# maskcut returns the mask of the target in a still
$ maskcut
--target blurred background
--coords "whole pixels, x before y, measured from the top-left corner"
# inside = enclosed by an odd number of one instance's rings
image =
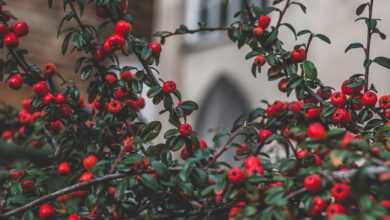
[[[265,74],[255,79],[250,72],[252,60],[244,60],[249,48],[239,49],[229,41],[225,34],[216,32],[169,38],[163,48],[160,69],[164,80],[175,80],[184,98],[194,100],[200,104],[200,110],[191,120],[197,131],[210,140],[209,129],[222,128],[230,128],[234,119],[244,112],[260,104],[260,100],[265,99],[272,101],[286,96],[277,90],[277,82],[269,83]],[[298,0],[307,5],[308,10],[305,16],[298,7],[293,7],[288,12],[285,22],[292,23],[297,30],[308,29],[329,36],[332,41],[331,46],[315,40],[308,58],[316,63],[321,77],[326,84],[338,88],[343,80],[350,75],[363,72],[363,55],[361,50],[354,50],[347,54],[343,52],[350,42],[365,42],[366,29],[364,23],[355,23],[355,9],[364,0]],[[244,6],[241,0],[229,0],[229,5],[223,0],[129,0],[129,11],[136,16],[135,35],[150,38],[152,32],[165,30],[174,31],[179,25],[184,24],[191,28],[197,28],[198,22],[205,22],[211,27],[224,26],[234,21],[233,14]],[[73,79],[83,87],[86,82],[80,82],[73,70],[73,63],[77,55],[76,53],[65,56],[61,56],[61,39],[57,39],[56,33],[57,27],[63,15],[62,1],[54,1],[54,9],[48,9],[46,0],[14,0],[9,2],[8,8],[21,20],[27,21],[31,26],[30,35],[22,40],[21,46],[28,49],[30,62],[42,66],[49,61],[57,64],[61,73],[69,79]],[[371,74],[371,81],[376,83],[380,94],[390,93],[390,70],[374,65]],[[384,19],[379,25],[381,31],[390,36],[390,0],[376,0],[374,16]],[[0,91],[0,100],[18,107],[21,98],[29,96],[30,91],[26,88],[16,92],[12,91],[1,84]],[[382,41],[375,36],[372,55],[390,57],[390,40]],[[289,49],[307,39],[300,39],[297,43],[288,29],[283,29],[281,35]],[[87,9],[81,19],[86,23],[96,24],[102,21],[95,16],[95,8]],[[148,120],[155,120],[158,116],[159,108],[149,103],[143,113]],[[122,57],[123,65],[138,65],[132,58]],[[252,3],[260,6],[270,4],[272,0],[253,0]],[[7,56],[2,49],[2,57]],[[273,17],[273,23],[278,18]]]

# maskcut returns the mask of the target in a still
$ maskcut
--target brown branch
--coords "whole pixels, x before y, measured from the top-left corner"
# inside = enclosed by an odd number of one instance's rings
[[[226,142],[222,148],[220,148],[220,150],[215,153],[211,161],[210,160],[211,164],[214,164],[218,159],[221,156],[229,149],[229,146],[240,133],[241,129],[243,129],[245,126],[238,129],[232,133],[231,134]]]
[[[203,28],[187,30],[182,32],[175,31],[177,32],[171,32],[165,33],[160,36],[162,40],[164,40],[169,37],[180,35],[193,34],[201,32],[206,32],[223,31],[227,31],[231,29],[228,27],[203,27]]]
[[[282,11],[281,12],[276,25],[275,27],[276,31],[280,26],[283,18],[284,17],[287,10],[290,5],[290,0],[287,0],[285,5]]]
[[[367,42],[365,52],[365,61],[369,61],[370,59],[371,46],[372,36],[372,30],[368,24],[367,25]],[[368,89],[369,83],[369,79],[370,65],[371,67],[370,63],[365,63],[365,73],[364,75],[365,79],[364,90],[367,91]],[[372,20],[373,14],[374,0],[370,0],[369,9],[369,16],[368,16],[370,23]]]

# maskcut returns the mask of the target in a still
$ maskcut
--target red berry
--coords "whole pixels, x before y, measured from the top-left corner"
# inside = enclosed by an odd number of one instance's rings
[[[17,89],[16,90],[21,88],[23,84],[23,78],[21,74],[14,74],[10,76],[7,81],[8,86],[13,89]]]
[[[28,112],[24,110],[20,111],[17,117],[18,122],[24,125],[28,125],[32,123],[33,122],[33,118],[31,114]]]
[[[335,123],[342,123],[350,121],[350,117],[351,117],[349,113],[346,109],[342,108],[338,108],[337,110],[333,112],[332,117],[332,122]]]
[[[269,16],[259,16],[258,19],[258,27],[260,27],[264,29],[265,29],[270,25],[271,19]]]
[[[93,179],[93,174],[90,172],[85,172],[80,176],[79,181],[82,182],[87,182]]]
[[[55,208],[50,204],[46,203],[40,206],[38,211],[38,215],[41,220],[48,219],[54,216],[55,212]]]
[[[62,175],[69,174],[71,170],[71,167],[69,163],[67,162],[63,162],[59,164],[57,168],[57,173]]]
[[[246,172],[248,176],[252,176],[252,175],[256,174],[260,176],[263,176],[264,174],[264,170],[260,161],[257,157],[253,156],[249,156],[245,161],[244,163],[245,165]]]
[[[57,104],[61,104],[65,103],[65,99],[66,99],[64,95],[62,93],[58,93],[54,98],[54,100]]]
[[[295,49],[290,53],[291,61],[294,63],[296,63],[304,61],[306,57],[306,53],[305,49],[301,48],[297,49]]]
[[[304,180],[304,187],[308,192],[313,193],[319,192],[322,188],[322,184],[321,177],[319,175],[315,174],[307,176]]]
[[[117,99],[121,99],[127,95],[127,91],[125,89],[121,88],[116,88],[114,91],[114,97]]]
[[[13,27],[13,31],[18,37],[22,37],[28,34],[29,32],[29,25],[28,27],[27,23],[21,21],[17,21],[14,25]]]
[[[67,219],[68,220],[80,220],[80,218],[77,214],[73,213],[69,215]]]
[[[7,33],[8,31],[8,24],[4,23],[0,23],[0,35],[3,35]]]
[[[107,107],[106,107],[108,112],[114,113],[114,114],[119,112],[123,108],[123,104],[119,101],[115,100],[111,100],[111,101],[107,103]]]
[[[346,101],[346,97],[343,93],[339,92],[334,92],[331,96],[330,102],[335,106],[338,107],[343,107],[345,105]]]
[[[105,54],[109,54],[116,50],[125,48],[124,47],[126,42],[124,38],[120,35],[116,34],[109,36],[105,41],[103,45],[103,50]]]
[[[377,102],[378,99],[376,94],[375,93],[371,91],[366,91],[368,92],[365,92],[361,98],[361,104],[364,106],[375,106]]]
[[[106,56],[104,48],[98,47],[100,48],[96,48],[94,52],[94,59],[98,61],[100,61],[104,60]]]
[[[117,78],[115,74],[111,73],[109,73],[105,75],[105,79],[106,83],[110,86],[112,86],[117,82]]]
[[[90,155],[86,157],[83,160],[83,165],[86,170],[89,170],[93,168],[93,167],[97,162],[97,157],[94,155]]]
[[[45,106],[49,105],[54,99],[54,97],[50,92],[46,94],[42,97],[42,101]]]
[[[379,100],[379,104],[380,108],[385,109],[390,109],[390,95],[384,95],[386,96],[382,96]]]
[[[294,101],[288,104],[288,106],[289,110],[296,114],[301,113],[299,112],[303,109],[303,105],[304,106],[302,102],[298,101]]]
[[[32,106],[32,100],[30,98],[26,98],[21,101],[21,105],[23,109],[23,110],[28,111],[30,111]]]
[[[109,186],[106,191],[109,196],[114,197],[115,197],[116,193],[117,193],[117,189],[115,187],[111,186]]]
[[[180,156],[182,160],[186,160],[191,156],[189,151],[188,151],[187,147],[185,147],[181,150],[180,155]]]
[[[227,173],[227,177],[230,183],[235,184],[243,182],[247,178],[245,178],[244,174],[240,168],[236,167],[232,167]]]
[[[330,98],[332,94],[332,90],[330,88],[326,87],[322,87],[318,89],[316,93],[318,95],[323,99],[326,100]]]
[[[312,216],[316,216],[320,214],[324,211],[327,205],[327,202],[319,196],[314,196],[312,200],[312,205],[309,211],[309,214]]]
[[[148,46],[152,53],[156,55],[160,54],[162,49],[161,46],[161,44],[157,42],[150,42]]]
[[[280,80],[278,84],[278,89],[282,92],[286,92],[288,88],[288,79],[286,78],[281,80]]]
[[[134,73],[130,71],[124,71],[120,73],[120,76],[121,80],[126,81],[130,81],[135,78],[135,73]]]
[[[305,149],[306,150],[298,149],[296,155],[297,159],[302,159],[306,158],[307,154],[308,156],[308,151]]]
[[[46,78],[50,78],[51,77],[57,72],[57,68],[55,64],[51,63],[49,63],[45,65],[43,71],[43,73]]]
[[[18,47],[19,43],[19,40],[16,34],[12,32],[9,32],[5,34],[3,41],[4,41],[4,45],[8,47],[9,48],[14,48]]]
[[[260,66],[264,65],[266,62],[265,56],[263,55],[259,55],[255,57],[255,62],[254,60],[255,64],[256,64]]]
[[[37,83],[33,85],[33,89],[36,94],[39,95],[45,95],[49,91],[47,83],[44,81],[41,81],[37,82]]]
[[[258,38],[262,37],[264,34],[264,29],[260,27],[254,27],[252,31],[254,36]]]
[[[202,151],[203,150],[207,149],[208,145],[207,147],[207,142],[203,139],[199,139],[199,147]]]
[[[11,179],[15,181],[22,177],[24,174],[24,173],[25,172],[21,171],[15,169],[13,169],[9,171],[9,175]]]
[[[6,130],[2,132],[1,136],[3,140],[8,140],[12,138],[14,133],[12,133],[14,132],[10,130]]]
[[[343,201],[347,199],[349,197],[350,193],[350,189],[348,185],[349,184],[343,183],[337,183],[335,184],[334,184],[331,190],[332,197],[337,201]]]
[[[349,80],[345,80],[342,84],[341,89],[344,94],[351,95],[355,94],[360,93],[360,92],[363,88],[363,84],[359,85],[353,87],[348,84],[352,83],[352,79]]]
[[[63,127],[63,122],[60,120],[53,120],[55,121],[51,121],[50,124],[49,122],[50,128],[53,132],[57,132],[61,131],[61,130]]]
[[[190,124],[186,123],[182,124],[179,127],[179,132],[181,136],[191,136],[193,131],[192,130],[192,126]]]
[[[260,142],[265,142],[271,135],[272,137],[273,132],[271,130],[265,129],[260,129],[258,133],[258,138]]]
[[[176,92],[176,83],[173,81],[169,81],[171,80],[164,82],[163,87],[162,85],[162,90],[163,92],[169,94],[167,93],[172,93]]]
[[[131,137],[126,137],[122,142],[123,148],[125,152],[132,152],[134,147],[134,139]]]
[[[346,213],[346,209],[340,204],[337,203],[333,203],[329,205],[326,211],[328,219],[331,219],[338,215],[341,215]]]
[[[314,140],[324,140],[326,138],[327,134],[326,130],[322,124],[317,122],[310,124],[308,128],[307,129],[307,136]]]
[[[116,23],[115,28],[115,33],[124,37],[128,35],[132,30],[132,26],[128,21],[122,20],[120,20]]]
[[[35,189],[35,184],[33,180],[29,179],[26,179],[22,181],[21,182],[22,189],[24,193],[33,192]]]
[[[344,134],[344,136],[342,140],[341,141],[341,145],[340,143],[341,148],[347,148],[350,143],[350,142],[354,140],[356,135],[348,131]]]
[[[320,109],[316,107],[311,107],[313,108],[309,108],[305,110],[304,115],[305,119],[309,120],[313,119],[318,118],[320,113]]]

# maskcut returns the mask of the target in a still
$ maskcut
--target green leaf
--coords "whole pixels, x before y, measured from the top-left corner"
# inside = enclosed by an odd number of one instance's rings
[[[293,34],[296,40],[297,38],[297,34],[295,29],[291,24],[287,23],[282,23],[281,26],[286,26],[290,31],[291,29],[291,31]]]
[[[390,58],[384,57],[376,57],[374,60],[374,62],[388,69],[390,69]]]
[[[359,48],[364,48],[363,44],[359,43],[352,43],[345,49],[345,53],[347,53],[349,50]]]
[[[154,177],[153,177],[148,174],[143,174],[141,178],[141,183],[148,188],[154,191],[158,191],[160,188],[160,186]]]
[[[358,16],[362,14],[367,6],[370,4],[368,3],[363,3],[365,4],[361,4],[356,10],[356,15],[358,15]]]
[[[162,124],[161,126],[161,122],[157,121],[150,122],[152,123],[147,124],[141,135],[141,138],[146,142],[148,142],[152,140],[158,136],[161,130]]]
[[[331,44],[331,40],[326,36],[322,34],[317,34],[314,36],[329,44]]]
[[[305,29],[306,30],[302,30],[297,33],[297,36],[301,36],[304,35],[313,33],[309,30]]]
[[[73,34],[73,32],[69,32],[64,39],[61,50],[62,54],[65,55],[68,49],[69,43]]]
[[[314,64],[310,61],[305,61],[303,64],[303,68],[306,79],[307,78],[311,80],[313,80],[317,78],[317,70]]]
[[[152,168],[159,174],[159,176],[163,177],[163,178],[167,176],[168,173],[169,175],[169,171],[166,165],[158,161],[153,160],[151,163]]]
[[[307,9],[305,5],[299,2],[294,2],[296,1],[292,2],[291,1],[291,5],[295,4],[295,5],[299,6],[302,11],[306,14]]]

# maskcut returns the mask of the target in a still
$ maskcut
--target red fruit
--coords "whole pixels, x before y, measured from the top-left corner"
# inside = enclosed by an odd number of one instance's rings
[[[321,177],[319,175],[315,174],[307,176],[304,180],[304,187],[308,192],[313,193],[319,192],[322,188],[322,184]]]
[[[13,131],[9,130],[6,130],[2,132],[1,136],[3,140],[8,140],[12,138],[13,136]]]
[[[309,211],[309,214],[312,216],[316,216],[320,214],[324,211],[327,205],[327,202],[319,196],[314,196],[312,200],[312,205]]]
[[[350,143],[350,142],[354,140],[356,135],[348,131],[344,134],[343,140],[342,138],[341,143],[340,145],[342,149],[343,147],[344,149],[347,148]]]
[[[12,32],[9,32],[5,34],[3,41],[5,46],[7,46],[9,48],[14,48],[18,47],[19,43],[19,40],[16,34]]]
[[[190,124],[186,123],[182,124],[179,127],[179,132],[181,136],[191,136],[193,131],[192,130],[192,126]]]
[[[346,109],[342,108],[338,108],[337,110],[333,112],[332,117],[332,122],[335,123],[342,123],[350,121],[350,115],[348,111]]]
[[[263,176],[264,174],[264,170],[260,161],[257,157],[253,156],[249,156],[245,161],[245,166],[246,172],[248,176],[252,176],[252,175],[256,174],[260,176]]]
[[[230,208],[228,216],[228,220],[232,220],[236,218],[236,217],[239,213],[244,206],[245,208],[246,202],[244,201],[238,201]]]
[[[304,106],[302,102],[298,101],[294,101],[288,104],[288,106],[289,110],[296,114],[299,113],[301,113],[299,112],[303,109],[303,105]]]
[[[123,107],[123,104],[120,102],[116,100],[112,100],[108,103],[107,104],[107,111],[116,114],[114,113],[118,113]]]
[[[203,139],[199,139],[199,147],[202,151],[203,150],[207,149],[208,145],[207,147],[207,142]]]
[[[0,35],[3,35],[7,33],[8,31],[8,24],[4,23],[0,23]]]
[[[132,152],[133,150],[134,145],[134,141],[133,137],[126,137],[122,142],[123,148],[125,152]]]
[[[57,173],[63,175],[69,174],[71,170],[71,168],[70,163],[67,162],[63,162],[59,164],[57,168]]]
[[[126,81],[130,81],[135,78],[135,73],[134,73],[130,71],[124,71],[120,73],[120,76],[121,80]]]
[[[309,120],[312,119],[318,118],[318,117],[320,113],[320,109],[316,107],[311,107],[313,108],[309,108],[305,110],[304,115],[305,119]]]
[[[347,199],[349,197],[350,193],[350,188],[348,184],[344,183],[338,183],[334,184],[331,190],[332,197],[337,201],[343,201]]]
[[[57,132],[61,131],[62,127],[63,129],[63,124],[61,120],[53,120],[55,121],[51,121],[49,124],[50,128],[53,132]]]
[[[288,79],[285,78],[285,79],[280,80],[278,84],[278,89],[282,92],[286,92],[288,88]]]
[[[260,27],[264,29],[265,29],[270,25],[271,19],[269,16],[259,16],[258,19],[258,27]]]
[[[42,205],[39,208],[38,213],[39,219],[43,219],[42,220],[51,218],[52,217],[55,215],[55,208],[50,204],[46,203]]]
[[[71,107],[70,109],[69,105],[63,104],[65,105],[61,105],[60,110],[61,108],[62,115],[66,118],[70,116],[72,112]]]
[[[142,97],[138,97],[136,100],[136,107],[139,109],[141,109],[145,107],[145,99]]]
[[[272,136],[273,132],[271,130],[265,129],[260,129],[258,133],[258,138],[260,142],[264,142],[265,141],[271,136]]]
[[[57,70],[57,69],[56,65],[52,63],[47,63],[49,64],[46,64],[43,70],[43,73],[46,78],[49,78],[56,74]]]
[[[22,100],[21,103],[22,109],[26,111],[30,111],[32,106],[32,100],[30,98],[26,98]]]
[[[191,156],[189,151],[188,151],[187,147],[185,147],[181,150],[180,155],[180,156],[182,160],[186,160]]]
[[[274,117],[278,116],[282,113],[287,110],[288,106],[285,102],[279,101],[275,101],[272,105],[268,106],[268,108],[266,110],[266,115],[269,117]]]
[[[156,55],[160,54],[162,49],[161,46],[161,44],[157,42],[150,42],[148,46],[152,53]]]
[[[164,82],[164,83],[162,87],[162,90],[163,92],[169,94],[167,93],[172,93],[176,92],[176,83],[173,81],[168,81]]]
[[[65,97],[62,93],[58,93],[54,98],[54,99],[57,104],[61,104],[65,103]]]
[[[24,173],[25,172],[21,171],[15,169],[13,169],[9,171],[9,175],[11,179],[15,181],[22,177],[24,174]]]
[[[117,99],[122,99],[126,94],[127,96],[127,91],[125,89],[121,88],[116,88],[114,91],[114,97]]]
[[[8,78],[7,83],[9,87],[16,90],[21,88],[23,84],[23,78],[21,74],[14,74],[12,75]]]
[[[104,60],[106,55],[104,49],[99,47],[100,48],[96,48],[94,52],[94,59],[98,61],[100,61]]]
[[[323,99],[326,100],[330,98],[332,94],[332,90],[331,89],[326,87],[321,87],[323,88],[319,88],[316,93],[319,96]]]
[[[360,92],[363,88],[363,84],[360,85],[355,87],[352,87],[348,85],[352,79],[348,80],[345,80],[342,84],[341,89],[344,94],[351,95],[355,94],[360,93]]]
[[[314,165],[319,167],[320,166],[322,165],[322,161],[321,156],[319,153],[316,153],[313,155],[314,159]]]
[[[379,100],[379,104],[380,108],[385,109],[390,109],[390,95],[384,95],[386,96],[382,96]]]
[[[302,159],[306,158],[307,154],[308,156],[308,151],[306,149],[302,150],[303,149],[298,149],[296,153],[297,160],[298,159]]]
[[[346,101],[346,97],[343,93],[339,92],[335,92],[331,95],[331,99],[330,101],[334,106],[339,107],[343,107],[345,105]]]
[[[82,182],[87,182],[93,179],[93,174],[90,172],[85,172],[80,176],[79,181]]]
[[[115,187],[111,186],[109,186],[106,191],[109,196],[114,197],[115,197],[116,193],[117,193],[117,189]]]
[[[105,41],[103,45],[103,49],[106,54],[109,54],[118,49],[123,49],[125,45],[126,41],[125,40],[121,35],[115,34],[110,36],[105,40]]]
[[[256,64],[260,66],[264,65],[266,62],[265,56],[263,55],[259,55],[255,57],[255,62],[254,60],[255,64]]]
[[[246,179],[243,172],[242,172],[240,168],[236,167],[232,167],[227,173],[227,177],[230,183],[235,184],[242,183]]]
[[[54,99],[54,97],[50,92],[46,94],[42,97],[42,101],[45,106],[49,105]]]
[[[16,21],[13,27],[13,31],[18,37],[22,37],[28,34],[29,32],[29,25],[28,27],[27,23],[21,21],[17,21],[17,23]]]
[[[35,184],[33,180],[29,179],[26,179],[22,181],[21,182],[22,189],[24,193],[33,192],[35,189]]]
[[[97,157],[94,155],[90,155],[86,157],[83,160],[83,165],[86,170],[89,170],[93,168],[93,167],[97,162]]]
[[[236,149],[236,155],[241,155],[249,150],[249,146],[246,144],[243,144],[239,145]]]
[[[304,61],[306,58],[306,53],[305,49],[301,48],[297,49],[294,49],[294,50],[290,52],[291,61],[294,63],[296,63]]]
[[[322,124],[317,122],[310,124],[308,128],[307,129],[307,136],[314,140],[324,140],[326,138],[327,134],[326,130]]]
[[[36,94],[39,95],[45,95],[49,91],[47,83],[44,81],[41,81],[37,82],[37,83],[33,85],[33,89]]]
[[[122,20],[120,20],[116,23],[115,28],[115,33],[124,37],[128,35],[132,30],[132,26],[128,21]]]
[[[112,73],[109,73],[105,75],[105,79],[106,83],[110,86],[114,85],[117,81],[117,79],[116,75]]]
[[[375,106],[377,102],[378,99],[376,94],[374,92],[370,91],[366,91],[361,98],[361,104],[364,106]]]
[[[23,110],[21,111],[20,111],[17,117],[17,118],[19,122],[20,123],[24,125],[28,125],[32,123],[33,122],[33,118],[31,114],[28,112]]]
[[[390,110],[389,109],[385,110],[385,113],[384,114],[386,119],[390,120]]]
[[[328,219],[331,219],[338,215],[341,215],[346,213],[346,209],[340,204],[337,203],[333,203],[329,205],[326,211]]]
[[[264,29],[260,27],[254,27],[252,31],[254,36],[258,38],[262,37],[264,34]]]
[[[73,213],[74,214],[69,215],[67,219],[68,220],[80,220],[80,218],[77,214]]]

